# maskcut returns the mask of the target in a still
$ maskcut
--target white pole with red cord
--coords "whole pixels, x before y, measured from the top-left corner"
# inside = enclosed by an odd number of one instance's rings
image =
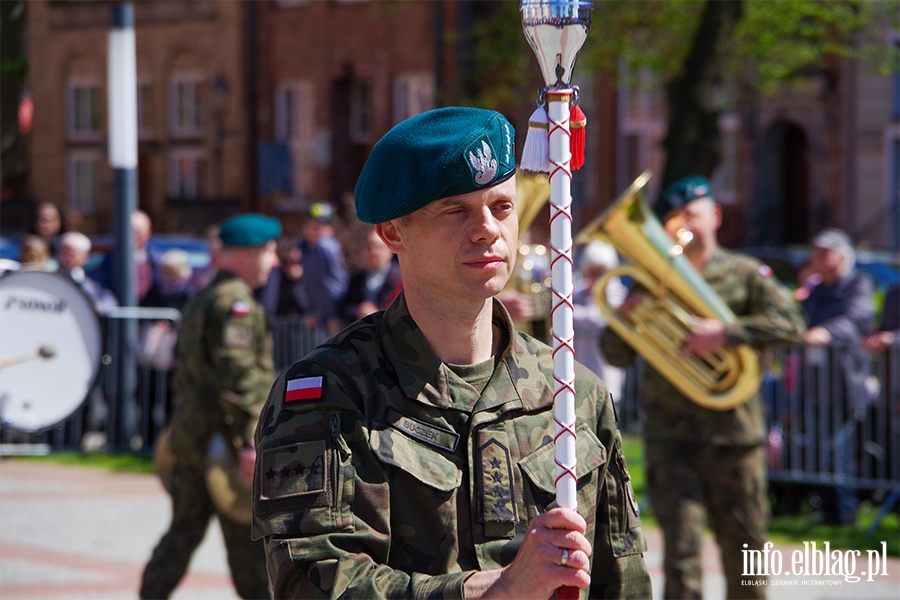
[[[592,7],[591,0],[521,0],[521,12],[524,33],[538,59],[546,85],[541,91],[540,105],[530,120],[521,167],[526,170],[549,172],[550,189],[551,271],[553,357],[556,484],[557,506],[577,510],[576,433],[574,380],[573,269],[571,194],[572,168],[583,165],[583,156],[573,157],[573,146],[583,153],[584,115],[576,108],[580,142],[573,145],[570,103],[574,100],[577,107],[577,91],[571,87],[572,72],[576,58],[590,27]],[[557,599],[566,600],[579,597],[579,589],[571,587],[557,589]]]

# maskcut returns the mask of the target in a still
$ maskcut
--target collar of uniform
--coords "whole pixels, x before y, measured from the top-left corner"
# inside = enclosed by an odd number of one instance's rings
[[[237,278],[237,276],[229,271],[225,270],[217,270],[208,285],[211,286],[232,279]]]
[[[713,254],[707,262],[699,271],[704,278],[714,277],[719,271],[726,270],[730,270],[734,266],[726,259],[729,257],[730,253],[721,246],[717,246],[717,247]]]
[[[400,385],[408,397],[442,408],[448,408],[451,404],[447,371],[408,312],[404,294],[402,292],[387,310],[380,326],[385,352],[396,368]],[[496,322],[508,330],[510,342],[500,360],[506,368],[496,369],[488,390],[499,390],[499,394],[492,398],[483,397],[475,411],[504,403],[510,408],[536,409],[551,403],[553,392],[540,361],[541,350],[533,340],[528,344],[516,331],[509,314],[500,301],[493,299],[493,317]],[[528,379],[528,386],[520,386],[518,382]]]

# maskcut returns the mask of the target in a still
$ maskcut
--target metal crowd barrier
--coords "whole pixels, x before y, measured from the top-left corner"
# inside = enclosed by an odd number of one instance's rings
[[[770,480],[819,485],[832,485],[861,489],[881,489],[900,492],[900,347],[894,346],[874,357],[857,347],[831,345],[818,348],[800,346],[763,355],[764,373],[760,390],[769,432],[767,447]],[[640,361],[636,366],[627,370],[622,397],[618,410],[621,431],[631,433],[642,431],[643,415],[639,405],[640,370],[646,367]]]
[[[768,449],[770,480],[869,489],[900,490],[900,349],[896,346],[874,357],[856,348],[833,345],[822,348],[795,347],[763,356],[765,370],[761,388],[769,434]],[[140,358],[149,325],[163,322],[176,331],[181,314],[169,309],[131,309],[117,310],[105,319],[107,346],[97,384],[84,406],[57,428],[22,441],[43,442],[56,449],[103,447],[113,450],[149,451],[173,409],[170,388],[171,371],[150,364]],[[324,330],[308,328],[300,318],[272,318],[275,369],[282,370],[328,339]],[[617,404],[620,428],[625,432],[640,433],[643,419],[639,401],[642,360],[627,371],[621,400]],[[138,332],[135,389],[130,392],[117,377],[115,348],[120,348],[126,333],[136,327]]]

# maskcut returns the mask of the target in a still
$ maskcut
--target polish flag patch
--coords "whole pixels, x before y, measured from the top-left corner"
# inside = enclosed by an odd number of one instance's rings
[[[760,275],[766,278],[771,278],[774,274],[772,269],[767,265],[762,265],[757,269]]]
[[[320,399],[322,395],[323,376],[316,377],[305,377],[289,380],[287,381],[285,395],[285,402],[291,402],[315,399]]]
[[[246,316],[250,314],[250,310],[251,308],[249,303],[241,301],[233,303],[231,310],[234,315],[241,316]]]

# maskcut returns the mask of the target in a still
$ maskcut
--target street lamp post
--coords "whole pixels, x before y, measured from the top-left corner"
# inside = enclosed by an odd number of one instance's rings
[[[134,9],[131,3],[113,4],[111,11],[112,27],[110,31],[108,49],[108,68],[109,158],[114,177],[114,291],[122,307],[137,306],[134,258],[134,235],[130,218],[137,208],[137,165],[138,161],[136,52],[134,22]],[[112,349],[116,360],[115,369],[118,385],[117,397],[111,399],[110,413],[110,427],[122,427],[123,439],[134,440],[137,433],[136,372],[134,349],[137,344],[137,324],[132,318],[121,321],[121,333],[117,347]]]

